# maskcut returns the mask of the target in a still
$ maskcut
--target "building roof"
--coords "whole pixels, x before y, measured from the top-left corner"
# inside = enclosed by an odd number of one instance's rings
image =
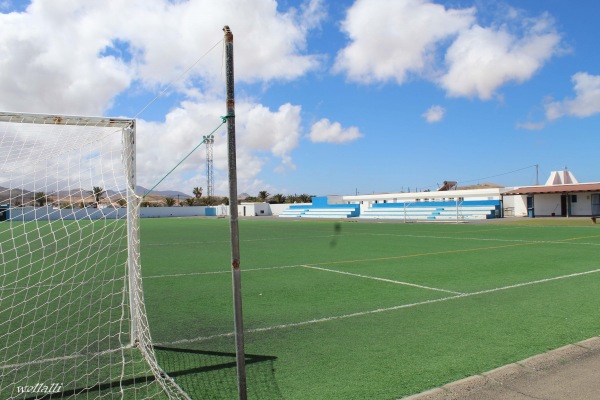
[[[595,183],[571,184],[545,186],[536,186],[522,187],[502,193],[504,195],[515,195],[538,194],[566,193],[589,192],[600,192],[600,182]]]
[[[565,166],[565,170],[561,171],[552,171],[545,185],[556,185],[575,184],[579,183],[571,171],[567,170]]]

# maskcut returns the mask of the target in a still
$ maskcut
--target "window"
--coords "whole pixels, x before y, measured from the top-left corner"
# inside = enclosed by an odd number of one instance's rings
[[[571,195],[571,203],[577,203],[577,195]]]

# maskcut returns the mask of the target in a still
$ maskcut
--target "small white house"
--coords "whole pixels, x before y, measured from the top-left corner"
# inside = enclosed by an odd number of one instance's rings
[[[242,202],[238,207],[238,216],[271,216],[272,214],[270,204],[265,202],[261,203],[249,202]]]
[[[503,193],[505,205],[513,204],[515,216],[545,217],[560,216],[564,217],[575,216],[600,216],[600,182],[590,183],[579,183],[570,171],[553,171],[545,185],[521,187]]]

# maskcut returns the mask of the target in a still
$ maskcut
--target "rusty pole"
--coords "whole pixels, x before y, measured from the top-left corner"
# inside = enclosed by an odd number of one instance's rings
[[[241,279],[237,198],[236,146],[235,141],[235,111],[234,88],[233,49],[233,34],[228,26],[224,26],[225,37],[226,75],[226,103],[227,113],[225,117],[227,121],[228,152],[229,184],[230,227],[232,270],[232,279],[234,310],[236,357],[239,400],[247,400],[244,340],[242,305]]]

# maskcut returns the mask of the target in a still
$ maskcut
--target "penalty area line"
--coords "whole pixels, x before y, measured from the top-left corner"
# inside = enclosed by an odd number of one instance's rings
[[[587,271],[527,282],[496,288],[450,296],[390,307],[364,311],[342,315],[327,317],[292,323],[259,328],[246,329],[244,333],[257,333],[270,331],[274,330],[291,328],[357,317],[410,308],[414,307],[470,297],[522,287],[566,279],[576,277],[588,275],[600,272],[600,269]],[[206,341],[220,338],[233,337],[235,332],[227,332],[229,333],[216,334],[208,336],[181,340],[156,344],[161,346]]]
[[[304,268],[306,268],[329,272],[356,277],[397,284],[402,285],[414,287],[422,289],[430,290],[448,293],[455,294],[462,294],[464,293],[449,290],[431,287],[426,286],[407,282],[388,279],[358,274],[348,272],[325,268],[308,265],[303,265]]]

